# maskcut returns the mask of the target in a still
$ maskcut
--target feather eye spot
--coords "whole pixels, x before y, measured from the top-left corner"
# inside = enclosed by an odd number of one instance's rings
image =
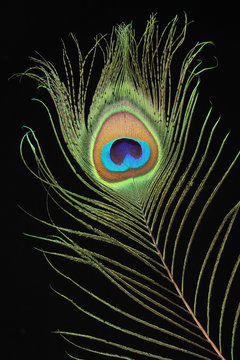
[[[93,162],[99,176],[103,179],[109,182],[117,182],[141,176],[146,174],[156,165],[159,155],[159,149],[152,130],[146,126],[143,116],[131,109],[128,112],[126,106],[122,112],[119,108],[113,109],[116,111],[108,112],[102,120],[93,148]]]

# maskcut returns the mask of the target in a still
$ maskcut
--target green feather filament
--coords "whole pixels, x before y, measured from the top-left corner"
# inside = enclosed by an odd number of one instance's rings
[[[49,199],[78,225],[77,229],[56,225],[49,214],[50,222],[42,221],[61,235],[38,238],[61,247],[70,253],[46,250],[45,253],[89,266],[106,278],[110,284],[144,311],[162,321],[161,326],[148,322],[145,318],[120,308],[81,285],[48,262],[62,276],[94,299],[127,319],[133,320],[139,325],[157,331],[152,335],[133,331],[110,320],[105,320],[93,311],[80,305],[68,296],[59,294],[82,312],[107,326],[140,340],[160,347],[159,354],[137,347],[128,346],[90,334],[77,333],[70,331],[58,331],[63,335],[89,339],[108,344],[123,351],[123,356],[113,352],[89,349],[93,353],[106,356],[131,359],[137,354],[150,358],[166,359],[161,352],[162,347],[174,351],[175,358],[185,354],[208,360],[216,356],[222,359],[224,315],[230,290],[240,262],[235,262],[223,300],[218,327],[219,344],[214,343],[211,336],[211,299],[219,262],[239,208],[240,202],[227,214],[232,219],[224,238],[224,246],[220,247],[208,288],[206,313],[208,318],[205,325],[198,320],[198,306],[201,298],[200,287],[213,248],[217,242],[220,230],[216,234],[211,245],[204,250],[202,266],[199,271],[192,309],[184,295],[187,266],[200,224],[213,198],[239,156],[239,152],[228,169],[219,181],[204,205],[189,237],[184,237],[185,225],[222,151],[227,135],[223,140],[204,176],[199,180],[200,173],[205,164],[218,120],[207,135],[207,124],[211,111],[207,114],[190,160],[185,170],[180,172],[189,137],[189,133],[197,101],[201,73],[207,70],[197,58],[202,50],[209,42],[197,43],[184,58],[174,88],[172,78],[172,64],[179,48],[185,39],[187,27],[187,16],[181,32],[177,34],[177,16],[173,19],[160,35],[155,15],[151,16],[142,37],[137,41],[131,24],[122,24],[114,28],[108,43],[105,35],[97,39],[93,47],[84,59],[76,37],[71,35],[78,52],[78,73],[74,71],[65,46],[63,46],[63,59],[66,82],[62,80],[55,67],[44,59],[32,59],[35,65],[23,74],[38,81],[38,86],[48,90],[56,108],[62,136],[69,152],[65,149],[49,109],[39,100],[46,108],[62,153],[80,184],[79,194],[65,188],[56,180],[46,162],[36,136],[31,129],[24,137],[21,144],[21,154],[26,165],[23,154],[23,144],[27,139],[38,167],[38,172],[30,171],[41,180],[47,191]],[[104,63],[97,85],[93,82],[94,65],[99,49],[102,54]],[[239,314],[238,307],[232,329],[233,337],[230,352],[234,352],[234,342]],[[86,105],[89,87],[95,84],[96,88],[88,110]],[[119,258],[106,255],[101,247],[113,249]],[[185,246],[185,254],[179,262],[178,251],[181,244]],[[164,334],[176,340],[177,344],[160,340]],[[181,291],[175,279],[175,273],[180,273]],[[98,199],[88,197],[85,190],[90,190]],[[176,229],[176,220],[182,210],[184,212]],[[171,246],[171,235],[175,230],[175,243]],[[203,152],[202,147],[204,138],[208,137]],[[80,349],[88,350],[85,346],[76,345]],[[125,258],[131,257],[130,263],[125,263]],[[192,198],[187,200],[193,186]],[[189,201],[184,209],[183,201]],[[223,227],[226,217],[218,228]],[[139,268],[133,267],[137,261]]]

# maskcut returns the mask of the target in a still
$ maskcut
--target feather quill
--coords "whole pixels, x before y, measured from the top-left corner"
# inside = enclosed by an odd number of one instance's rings
[[[83,314],[94,320],[102,330],[94,332],[57,331],[76,349],[76,355],[69,355],[76,360],[89,354],[98,358],[141,359],[175,359],[182,355],[186,359],[235,359],[237,330],[240,309],[237,305],[231,325],[224,330],[224,319],[228,314],[230,293],[239,271],[239,256],[233,264],[227,284],[221,295],[221,309],[216,320],[212,313],[215,285],[219,264],[224,261],[224,250],[240,206],[240,201],[236,203],[221,222],[212,241],[204,241],[200,254],[201,266],[193,271],[195,276],[191,289],[193,295],[192,300],[185,295],[190,271],[189,267],[200,226],[218,190],[239,157],[238,153],[203,205],[197,202],[212,175],[229,135],[222,139],[209,167],[204,171],[212,149],[211,145],[216,136],[219,119],[211,128],[209,124],[212,110],[207,113],[187,167],[182,166],[188,148],[190,128],[198,98],[198,90],[201,72],[207,71],[197,59],[202,49],[211,42],[199,42],[188,52],[181,65],[177,84],[172,81],[172,66],[175,55],[184,41],[188,24],[186,15],[183,29],[177,34],[178,17],[174,18],[160,34],[155,15],[149,19],[142,37],[138,43],[131,24],[114,27],[109,43],[104,35],[99,37],[87,55],[83,57],[76,37],[71,34],[78,53],[78,73],[75,72],[63,43],[63,61],[65,69],[65,81],[62,80],[55,67],[42,57],[32,59],[35,65],[23,74],[36,80],[39,87],[44,88],[50,94],[56,109],[59,125],[54,120],[49,109],[42,101],[37,100],[46,108],[60,149],[79,184],[79,191],[75,192],[68,189],[55,177],[46,160],[34,131],[29,129],[21,141],[21,153],[24,163],[35,176],[40,179],[47,192],[48,201],[56,205],[75,225],[71,228],[58,224],[48,208],[49,221],[39,220],[57,233],[39,239],[55,246],[57,250],[42,250],[50,266],[86,298],[105,309],[105,319],[96,308],[55,290],[60,296],[68,301]],[[80,268],[81,264],[98,272],[106,281],[106,288],[111,285],[109,294],[102,287],[100,293],[96,283],[83,284],[81,276],[69,275],[55,266],[49,255],[68,260]],[[86,104],[93,75],[95,58],[99,49],[103,54],[104,64],[89,110]],[[25,160],[23,149],[25,142],[29,144],[35,158],[38,170],[32,170]],[[224,331],[232,332],[231,343],[227,348],[223,348]],[[205,300],[206,304],[203,316],[198,306]],[[193,222],[191,234],[186,231],[189,221]],[[199,208],[198,217],[194,216],[197,203]],[[209,271],[212,275],[207,281],[204,277]],[[202,291],[202,283],[207,290]]]

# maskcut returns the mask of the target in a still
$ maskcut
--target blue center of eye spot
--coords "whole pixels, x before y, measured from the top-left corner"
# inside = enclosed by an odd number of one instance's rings
[[[136,159],[140,158],[142,154],[142,149],[140,144],[136,141],[130,138],[122,138],[113,142],[113,143],[110,150],[110,156],[112,161],[116,164],[121,165],[123,162],[126,155],[128,154],[135,158]]]
[[[132,168],[132,169],[136,169],[141,167],[147,163],[150,157],[151,151],[150,146],[144,141],[138,140],[131,138],[124,137],[116,139],[106,144],[103,148],[101,154],[101,159],[103,164],[108,170],[113,171],[120,171],[122,172]]]

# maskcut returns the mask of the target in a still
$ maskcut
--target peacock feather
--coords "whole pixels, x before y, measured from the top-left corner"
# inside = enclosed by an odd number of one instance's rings
[[[48,107],[42,100],[38,100],[48,113],[59,148],[77,183],[72,191],[66,180],[58,180],[50,168],[34,130],[28,129],[21,142],[21,155],[27,167],[41,182],[46,189],[48,220],[38,219],[52,231],[49,236],[36,236],[50,246],[42,251],[51,267],[74,289],[71,296],[55,289],[57,294],[72,304],[78,310],[75,328],[56,331],[73,346],[70,357],[74,359],[111,359],[237,359],[239,352],[239,324],[240,305],[236,300],[232,303],[231,293],[236,291],[240,259],[236,252],[232,253],[230,269],[226,269],[227,249],[231,248],[230,233],[236,226],[235,221],[240,205],[239,200],[222,218],[210,238],[202,235],[215,196],[238,158],[239,152],[212,187],[208,183],[213,177],[217,179],[215,169],[218,165],[229,134],[220,139],[218,134],[219,120],[211,124],[212,107],[204,115],[197,138],[191,131],[191,124],[195,119],[201,73],[214,66],[203,66],[199,59],[200,53],[211,42],[198,42],[186,55],[182,62],[174,62],[175,56],[184,41],[188,24],[186,15],[182,30],[177,30],[177,16],[160,32],[156,17],[152,15],[141,38],[137,41],[132,25],[121,24],[113,29],[109,40],[104,36],[99,36],[91,50],[83,58],[76,36],[70,34],[77,52],[77,64],[71,61],[64,43],[62,56],[66,77],[61,77],[54,66],[43,58],[32,58],[34,65],[23,74],[35,80],[39,87],[47,90],[55,106],[58,122],[54,120]],[[90,104],[89,94],[96,78],[93,71],[100,51],[104,63]],[[36,169],[29,166],[24,154],[25,142],[29,145],[36,161]],[[60,224],[56,215],[60,210],[73,226]],[[223,268],[228,280],[222,281]],[[89,317],[88,327],[82,320]],[[172,75],[178,63],[178,72]],[[61,258],[61,266],[55,264]]]

